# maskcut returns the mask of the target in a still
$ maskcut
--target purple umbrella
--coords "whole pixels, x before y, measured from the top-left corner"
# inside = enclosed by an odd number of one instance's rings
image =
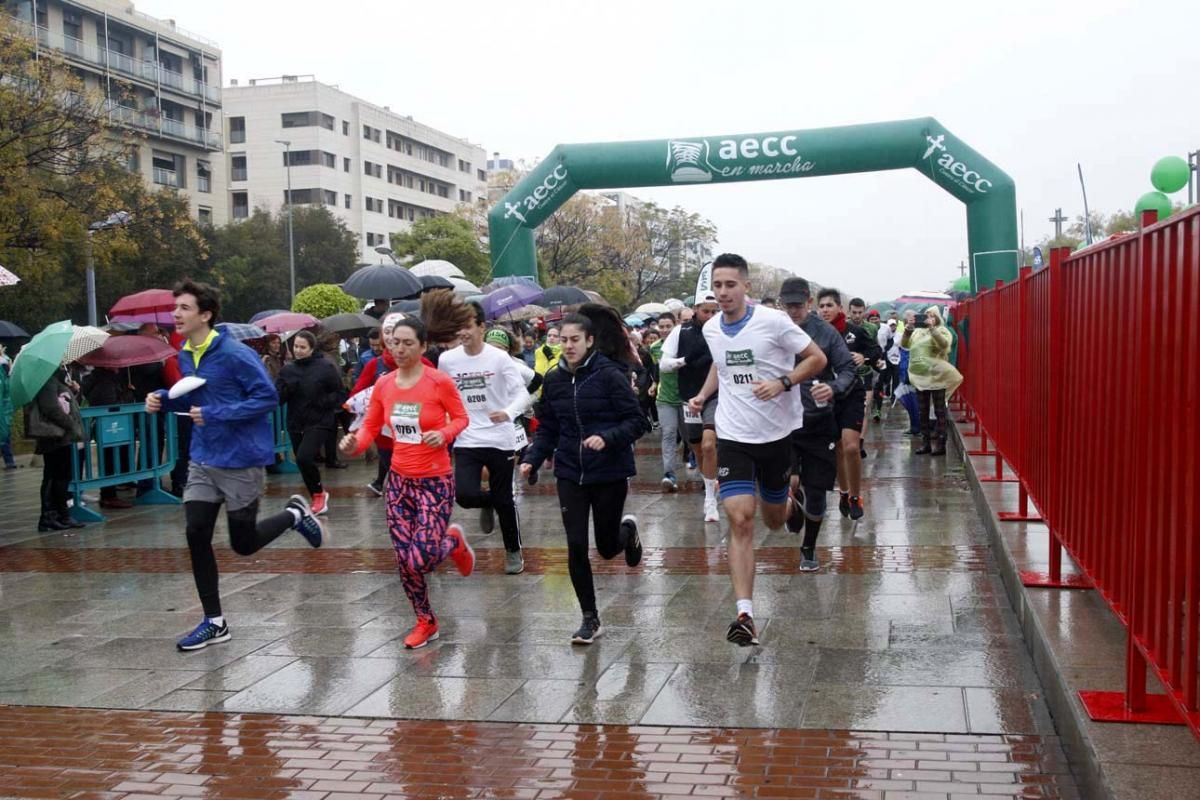
[[[495,319],[525,306],[537,303],[542,299],[544,292],[540,287],[522,283],[519,283],[499,288],[487,294],[479,301],[488,319]]]

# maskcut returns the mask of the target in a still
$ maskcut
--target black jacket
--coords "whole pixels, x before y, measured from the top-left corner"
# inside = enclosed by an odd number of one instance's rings
[[[699,393],[707,378],[713,361],[711,353],[703,333],[702,326],[693,321],[682,327],[677,346],[676,356],[685,359],[686,363],[678,370],[678,386],[680,399],[685,402]]]
[[[319,353],[303,359],[294,360],[286,364],[281,371],[276,383],[281,403],[287,403],[287,428],[291,431],[313,428],[334,429],[336,412],[345,399],[346,392],[337,368],[326,358]]]
[[[95,407],[115,406],[125,404],[131,404],[136,402],[133,392],[129,387],[128,376],[124,369],[118,370],[98,367],[84,377],[81,383],[82,394],[90,406]]]
[[[633,446],[636,440],[649,430],[649,423],[642,413],[625,368],[602,354],[593,353],[573,372],[564,361],[546,373],[542,397],[537,414],[539,426],[533,441],[522,461],[537,469],[550,455],[554,456],[554,474],[558,478],[582,484],[606,483],[628,478],[636,474]],[[583,441],[593,435],[601,435],[606,447],[600,451],[584,448]]]
[[[843,335],[847,347],[851,353],[861,354],[865,360],[863,364],[857,368],[857,374],[861,377],[869,376],[875,368],[876,363],[883,358],[883,352],[874,336],[863,328],[847,321]]]
[[[836,397],[842,397],[853,386],[858,384],[856,368],[844,339],[834,326],[824,321],[815,312],[811,312],[800,326],[826,355],[827,359],[826,367],[815,378],[831,386]],[[811,419],[826,415],[833,416],[833,401],[823,408],[817,408],[811,395],[812,379],[801,383],[800,388],[806,423]],[[800,361],[799,355],[796,364]]]

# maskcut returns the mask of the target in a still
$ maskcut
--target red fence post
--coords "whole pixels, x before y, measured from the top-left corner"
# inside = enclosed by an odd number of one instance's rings
[[[1017,453],[1013,471],[1017,474],[1018,490],[1018,512],[999,512],[997,516],[1001,521],[1042,521],[1041,513],[1030,513],[1028,492],[1026,482],[1033,445],[1029,440],[1029,425],[1037,392],[1044,391],[1049,387],[1033,386],[1031,362],[1031,349],[1037,345],[1033,326],[1049,322],[1034,319],[1030,302],[1030,281],[1033,272],[1030,266],[1020,268],[1018,279],[1018,344],[1019,352],[1018,383],[1021,388],[1020,399],[1022,404],[1017,417]]]

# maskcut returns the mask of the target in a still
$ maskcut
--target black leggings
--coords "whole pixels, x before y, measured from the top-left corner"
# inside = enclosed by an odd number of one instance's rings
[[[590,517],[594,526],[596,547],[601,557],[608,560],[623,552],[625,545],[625,533],[620,525],[628,489],[628,481],[624,479],[612,482],[582,485],[559,478],[557,488],[567,540],[569,574],[583,613],[595,613],[597,609],[593,579],[589,558],[588,530]]]
[[[521,550],[521,542],[518,516],[513,495],[513,480],[514,464],[512,452],[491,448],[459,447],[454,450],[454,473],[456,489],[456,501],[462,508],[476,508],[489,507],[494,509],[499,519],[504,544],[507,551],[512,552]],[[481,475],[484,468],[488,470],[489,491],[483,491],[481,485]]]
[[[191,557],[192,571],[205,616],[211,618],[221,615],[218,570],[212,543],[221,503],[189,501],[184,503],[187,541]],[[294,525],[294,516],[286,510],[258,520],[258,500],[245,508],[226,512],[231,548],[240,555],[251,555],[277,538]]]
[[[288,430],[297,462],[307,490],[311,496],[323,492],[320,470],[316,463],[316,457],[325,444],[330,432],[323,428],[310,428],[302,430]]]
[[[946,393],[944,389],[926,391],[918,390],[918,401],[919,415],[923,437],[927,440],[935,436],[943,441],[946,437],[947,412],[946,407]],[[934,422],[929,419],[931,402],[936,416],[936,429]]]
[[[71,477],[71,449],[75,444],[70,444],[54,448],[42,454],[44,467],[41,488],[41,517],[64,515],[68,513],[67,502]]]

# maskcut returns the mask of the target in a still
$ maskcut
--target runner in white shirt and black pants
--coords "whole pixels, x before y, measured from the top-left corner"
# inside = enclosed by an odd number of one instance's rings
[[[481,508],[481,530],[491,534],[498,515],[506,553],[506,574],[518,574],[525,571],[518,517],[513,493],[514,455],[517,446],[516,421],[532,402],[520,373],[507,353],[495,347],[485,347],[485,314],[478,304],[472,303],[476,319],[460,333],[461,345],[441,354],[437,367],[455,380],[468,412],[470,425],[454,441],[456,500],[462,508]],[[483,468],[488,470],[488,491],[481,490]]]
[[[737,254],[720,254],[712,264],[712,286],[722,313],[705,324],[704,331],[714,362],[702,390],[688,402],[698,411],[719,386],[721,399],[716,412],[719,493],[730,527],[728,554],[738,613],[725,638],[740,646],[759,644],[754,624],[752,601],[755,567],[753,533],[757,494],[762,500],[762,520],[773,531],[785,525],[792,461],[791,432],[802,425],[802,408],[792,386],[819,373],[827,365],[824,353],[786,314],[772,308],[748,306],[749,274],[747,261]]]

